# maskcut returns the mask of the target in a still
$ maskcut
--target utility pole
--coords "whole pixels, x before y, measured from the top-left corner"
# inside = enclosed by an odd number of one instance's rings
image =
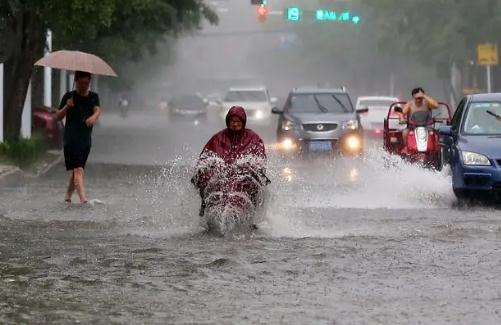
[[[486,81],[487,88],[487,92],[490,93],[492,92],[492,79],[491,72],[492,66],[498,65],[498,51],[497,44],[491,43],[485,43],[477,45],[477,55],[478,59],[477,60],[479,65],[482,65],[486,67],[486,71],[487,83]]]
[[[44,106],[48,107],[52,107],[52,69],[49,67],[44,67]],[[45,55],[48,55],[52,50],[52,32],[49,30],[47,30],[46,39],[46,46]]]
[[[21,136],[26,139],[32,138],[31,137],[31,132],[32,110],[32,92],[31,81],[30,81],[26,95],[22,114],[21,125]]]
[[[61,98],[65,95],[68,90],[68,79],[66,70],[60,70],[60,83],[59,98]]]
[[[487,93],[491,93],[492,91],[492,82],[491,69],[491,65],[486,65],[487,84]]]

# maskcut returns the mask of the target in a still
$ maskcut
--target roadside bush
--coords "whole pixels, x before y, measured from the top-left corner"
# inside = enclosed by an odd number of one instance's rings
[[[8,142],[0,143],[0,157],[1,157],[17,165],[17,166],[24,167],[34,162],[43,155],[47,147],[43,137],[39,134],[34,133],[30,139],[20,139],[12,142]]]

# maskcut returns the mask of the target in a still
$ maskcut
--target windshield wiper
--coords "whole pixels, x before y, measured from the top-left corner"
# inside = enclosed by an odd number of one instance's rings
[[[485,112],[489,115],[490,115],[494,117],[499,121],[501,121],[501,116],[492,112],[488,110]]]
[[[329,112],[328,108],[327,108],[321,104],[317,97],[314,95],[313,97],[318,107],[323,113],[327,113]]]
[[[330,96],[340,104],[344,111],[344,112],[348,113],[349,111],[347,107],[334,95],[333,94]]]

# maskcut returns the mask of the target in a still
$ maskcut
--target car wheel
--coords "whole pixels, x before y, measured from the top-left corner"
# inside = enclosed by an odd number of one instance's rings
[[[453,189],[454,195],[455,195],[457,199],[465,199],[469,197],[469,193],[465,190],[459,189]]]
[[[497,204],[501,204],[501,192],[499,191],[498,191],[494,193],[494,199]]]
[[[467,191],[459,189],[453,189],[454,194],[457,200],[457,204],[459,208],[464,207],[471,203],[471,194]]]

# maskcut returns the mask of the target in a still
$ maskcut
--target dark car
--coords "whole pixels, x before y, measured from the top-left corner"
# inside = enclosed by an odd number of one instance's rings
[[[168,103],[168,110],[170,118],[180,118],[195,119],[206,118],[208,110],[208,100],[197,94],[191,95],[185,95],[173,97]]]
[[[363,138],[360,123],[359,114],[368,110],[358,111],[354,109],[349,95],[344,88],[338,89],[294,88],[289,94],[285,104],[283,110],[273,109],[274,114],[279,114],[277,137],[280,148],[284,151],[315,152],[340,152],[348,154],[360,154],[363,150]]]
[[[501,199],[501,93],[496,94],[485,94],[469,95],[461,101],[454,115],[451,126],[441,127],[439,131],[442,136],[445,148],[445,160],[450,163],[452,172],[452,185],[455,195],[459,198],[467,197],[473,194],[484,193],[482,194],[492,193]]]

